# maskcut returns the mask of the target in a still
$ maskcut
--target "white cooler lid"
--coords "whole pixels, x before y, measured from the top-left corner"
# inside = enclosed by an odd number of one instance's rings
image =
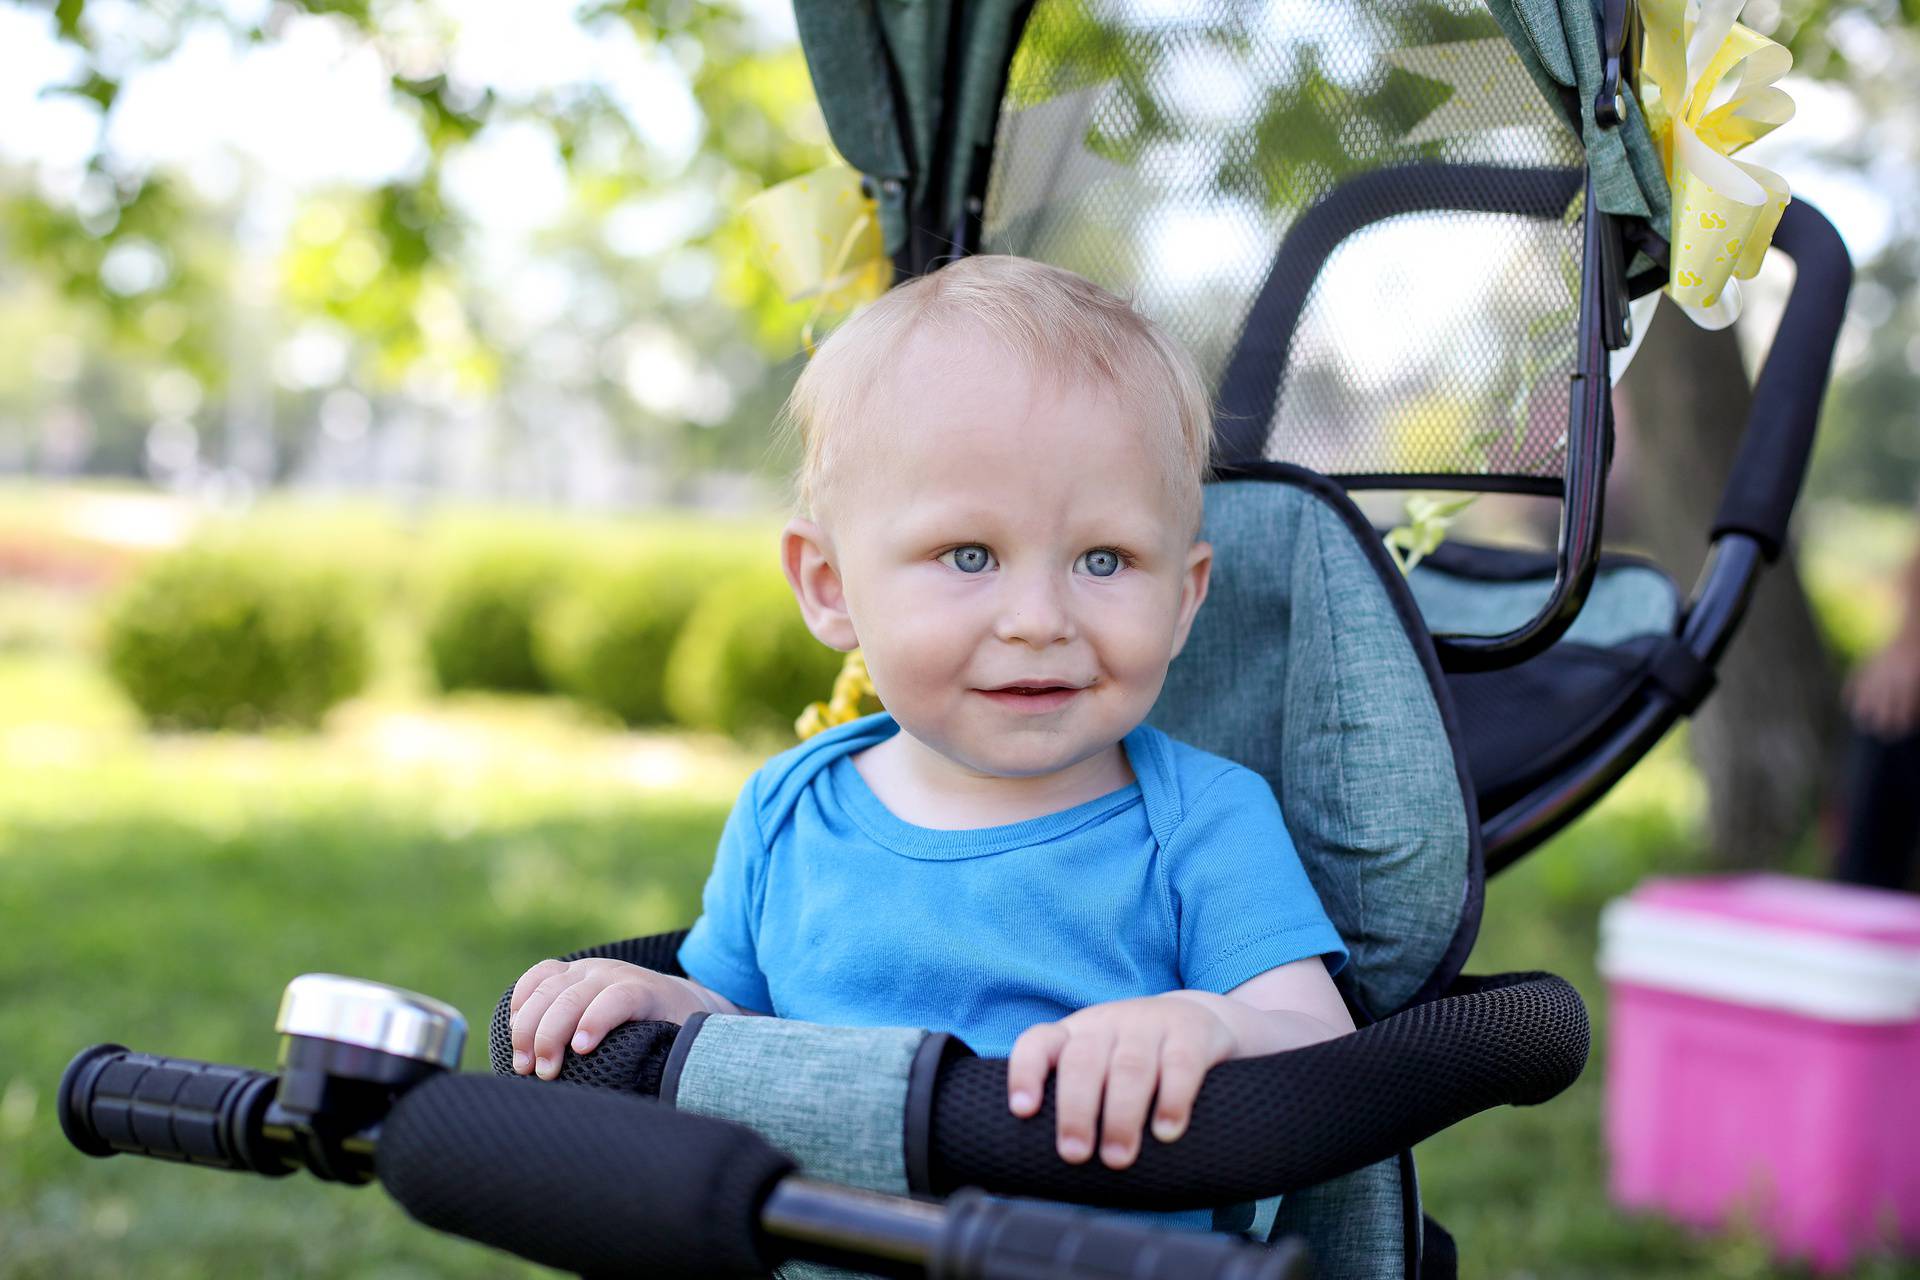
[[[1845,1023],[1903,1023],[1920,1019],[1920,932],[1890,925],[1920,919],[1920,898],[1771,875],[1751,875],[1687,880],[1654,880],[1602,909],[1599,969],[1609,980]],[[1847,928],[1849,900],[1859,908],[1851,917],[1861,927]],[[1796,900],[1806,909],[1803,917],[1791,909]]]

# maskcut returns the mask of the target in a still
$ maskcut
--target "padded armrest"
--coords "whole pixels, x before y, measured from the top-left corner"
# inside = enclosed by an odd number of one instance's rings
[[[665,1059],[680,1028],[670,1022],[637,1022],[615,1028],[594,1051],[582,1057],[566,1046],[561,1079],[590,1086],[657,1096]],[[673,976],[685,976],[676,955],[688,931],[678,931],[612,942],[568,953],[560,958],[568,961],[598,957],[619,960]],[[489,1042],[490,1067],[496,1075],[512,1075],[510,1005],[513,989],[511,984],[498,1000],[490,1025]]]
[[[1477,1112],[1502,1104],[1531,1105],[1547,1101],[1576,1080],[1587,1058],[1590,1032],[1585,1007],[1574,987],[1550,973],[1520,973],[1462,980],[1449,994],[1332,1041],[1284,1053],[1218,1064],[1205,1078],[1187,1133],[1170,1145],[1149,1140],[1133,1166],[1117,1173],[1097,1163],[1068,1166],[1055,1153],[1051,1085],[1040,1117],[1020,1120],[1007,1110],[1004,1060],[962,1059],[948,1064],[937,1087],[932,1126],[935,1193],[973,1184],[998,1192],[1140,1208],[1195,1208],[1292,1192],[1376,1163]]]
[[[1116,1173],[1096,1161],[1069,1166],[1055,1153],[1052,1081],[1038,1117],[1015,1118],[1006,1107],[1005,1060],[956,1055],[942,1065],[931,1095],[930,1186],[913,1190],[945,1195],[960,1187],[1128,1208],[1198,1208],[1292,1192],[1376,1163],[1473,1114],[1502,1104],[1535,1105],[1556,1096],[1579,1076],[1589,1052],[1590,1031],[1585,1005],[1572,985],[1549,973],[1462,977],[1447,995],[1332,1041],[1270,1056],[1222,1063],[1210,1072],[1198,1096],[1188,1132],[1170,1145],[1149,1140],[1132,1167]],[[681,1027],[667,1022],[638,1022],[616,1027],[590,1055],[566,1054],[560,1079],[605,1088],[657,1094],[662,1069]],[[575,955],[673,955],[681,934],[598,947]],[[511,1073],[505,994],[490,1028],[493,1070]]]

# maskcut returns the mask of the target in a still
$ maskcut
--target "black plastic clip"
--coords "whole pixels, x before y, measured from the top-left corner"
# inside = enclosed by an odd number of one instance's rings
[[[1628,24],[1628,0],[1599,0],[1602,35],[1603,72],[1600,89],[1594,104],[1595,121],[1601,128],[1613,128],[1625,122],[1625,107],[1623,97],[1623,66]]]
[[[1680,714],[1690,716],[1717,684],[1717,674],[1713,667],[1694,654],[1678,638],[1667,638],[1646,659],[1645,678],[1674,703]]]

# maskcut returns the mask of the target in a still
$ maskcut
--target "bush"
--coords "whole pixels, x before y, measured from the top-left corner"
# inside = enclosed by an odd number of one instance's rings
[[[724,580],[704,593],[682,630],[666,666],[666,703],[676,719],[691,727],[719,730],[738,736],[770,731],[792,737],[794,721],[808,703],[827,698],[845,656],[819,643],[806,628],[785,578],[775,571],[756,571]]]
[[[630,725],[662,724],[671,719],[665,700],[665,669],[677,637],[707,586],[738,571],[741,561],[716,550],[668,552],[664,547],[581,576],[549,603],[536,622],[535,657],[552,686],[606,709]]]
[[[444,571],[441,585],[429,607],[426,630],[429,664],[438,687],[444,690],[471,689],[542,692],[552,688],[535,657],[534,638],[537,616],[571,573],[571,560],[556,546],[537,543],[495,543],[465,552]]]
[[[327,709],[360,689],[369,671],[369,626],[360,600],[338,576],[291,559],[230,548],[197,547],[166,556],[148,565],[109,609],[104,630],[108,670],[155,727],[202,729],[316,725]]]

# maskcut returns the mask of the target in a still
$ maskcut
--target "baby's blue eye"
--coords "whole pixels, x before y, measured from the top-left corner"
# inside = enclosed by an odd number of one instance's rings
[[[1112,576],[1122,566],[1122,560],[1118,553],[1110,550],[1098,549],[1084,553],[1082,560],[1087,570],[1092,576],[1101,577]]]
[[[945,553],[941,558],[963,573],[974,574],[981,572],[990,567],[992,560],[991,552],[983,546],[976,544],[970,544]]]

